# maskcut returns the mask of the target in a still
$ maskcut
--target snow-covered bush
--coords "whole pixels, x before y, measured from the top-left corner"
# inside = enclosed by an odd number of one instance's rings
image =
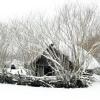
[[[1,35],[0,33],[1,37],[0,39],[4,38],[6,42],[1,42],[0,46],[2,47],[0,50],[0,56],[1,58],[0,63],[2,62],[4,65],[4,61],[8,60],[7,54],[9,51],[10,57],[9,55],[9,60],[11,60],[14,58],[18,59],[24,63],[29,65],[30,62],[34,62],[35,59],[42,54],[53,63],[53,64],[54,65],[50,64],[51,68],[55,71],[55,74],[57,78],[57,81],[62,81],[59,84],[67,85],[64,87],[73,86],[71,87],[76,87],[87,86],[90,81],[90,76],[86,73],[86,69],[90,68],[99,67],[98,63],[92,55],[94,51],[98,45],[95,43],[89,48],[88,52],[84,50],[84,46],[83,45],[85,41],[93,35],[98,34],[100,30],[99,29],[98,27],[100,26],[98,21],[98,17],[96,12],[94,8],[89,8],[83,9],[76,5],[77,6],[72,6],[65,5],[62,9],[58,10],[57,14],[56,15],[52,20],[41,17],[37,18],[29,18],[26,20],[19,21],[17,20],[13,21],[9,24],[8,25],[7,29],[4,33],[6,34],[7,32],[11,34],[8,34],[5,38],[2,34],[2,29],[0,29]],[[55,51],[50,50],[46,51],[47,55],[44,55],[43,53],[48,47],[48,46],[53,43],[56,49],[62,53],[58,56],[55,52]],[[36,66],[32,65],[33,66],[28,66],[27,70],[28,69],[32,71],[33,74],[36,69]],[[67,63],[67,60],[70,62],[71,63]],[[66,57],[67,55],[68,59],[66,59],[65,55]]]
[[[57,74],[63,81],[64,82],[70,84],[71,79],[74,77],[75,82],[76,81],[75,85],[77,82],[77,80],[79,80],[85,84],[83,85],[88,85],[89,82],[90,84],[90,80],[87,74],[84,78],[84,76],[85,70],[88,68],[99,67],[99,64],[92,55],[94,52],[94,51],[98,45],[93,44],[88,52],[85,51],[83,47],[83,44],[89,37],[98,33],[97,26],[99,26],[97,22],[98,19],[96,11],[92,8],[88,8],[84,9],[78,7],[80,6],[71,7],[73,6],[70,7],[66,5],[64,8],[59,11],[55,19],[51,22],[47,22],[42,19],[40,25],[39,30],[40,28],[42,37],[41,43],[45,43],[48,47],[49,41],[50,41],[55,44],[57,50],[58,49],[59,51],[59,46],[62,46],[60,48],[63,54],[65,54],[67,51],[67,55],[65,56],[68,56],[70,61],[73,62],[73,67],[72,71],[68,70],[65,70],[65,66],[67,65],[63,65],[60,61],[62,62],[63,61],[64,63],[63,59],[59,59],[55,54],[54,52],[49,52],[49,58],[47,56],[47,59],[50,59],[54,62],[56,67],[55,70],[55,71]],[[64,46],[65,50],[63,52],[63,48]],[[60,43],[64,43],[62,44],[60,45]],[[53,68],[52,65],[51,67]],[[45,41],[46,40],[48,41]]]

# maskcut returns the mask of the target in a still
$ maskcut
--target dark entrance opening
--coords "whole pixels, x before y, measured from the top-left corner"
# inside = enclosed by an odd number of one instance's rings
[[[53,75],[53,71],[51,67],[50,66],[46,66],[45,68],[44,66],[44,75],[48,76],[52,76]]]
[[[11,69],[16,69],[15,65],[13,63],[11,66]]]
[[[54,73],[51,67],[49,66],[45,66],[37,65],[36,70],[36,76],[42,76],[47,75],[45,76],[50,76],[54,75]]]

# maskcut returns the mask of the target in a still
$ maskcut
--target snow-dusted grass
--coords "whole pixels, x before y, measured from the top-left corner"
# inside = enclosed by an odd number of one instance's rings
[[[35,87],[23,86],[3,84],[0,84],[0,100],[99,100],[100,96],[100,83],[98,82],[96,83],[95,83],[91,86],[88,88],[82,88],[66,89],[60,88],[62,89],[56,88],[49,88],[37,87],[39,88]]]

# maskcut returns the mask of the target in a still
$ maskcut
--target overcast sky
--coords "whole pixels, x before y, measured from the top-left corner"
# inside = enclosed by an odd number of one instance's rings
[[[18,18],[24,17],[29,15],[30,13],[35,14],[39,13],[40,14],[45,14],[49,16],[52,16],[55,12],[57,9],[57,8],[61,7],[66,3],[74,3],[76,2],[80,4],[81,5],[95,5],[99,7],[100,5],[100,0],[0,0],[0,21],[8,21],[9,19]]]

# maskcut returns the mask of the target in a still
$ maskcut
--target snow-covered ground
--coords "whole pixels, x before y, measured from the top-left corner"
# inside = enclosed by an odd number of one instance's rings
[[[100,98],[100,83],[98,82],[96,83],[95,83],[91,86],[89,88],[85,88],[69,89],[65,89],[61,88],[63,89],[53,88],[46,88],[40,87],[36,88],[38,87],[21,86],[16,85],[0,84],[0,100],[99,100]]]

